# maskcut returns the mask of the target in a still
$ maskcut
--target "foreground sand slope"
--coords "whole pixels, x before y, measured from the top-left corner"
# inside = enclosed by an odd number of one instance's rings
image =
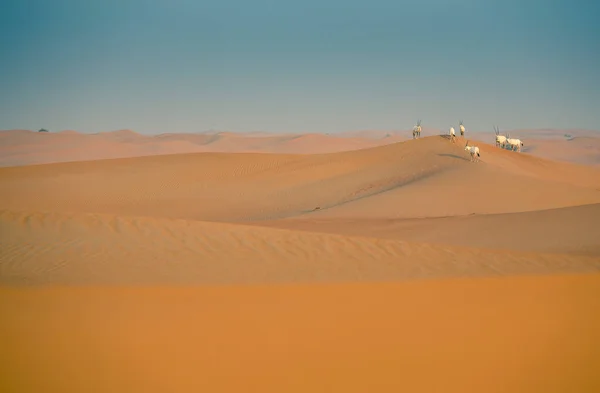
[[[0,390],[7,393],[26,392],[261,392],[471,392],[510,393],[599,392],[598,360],[600,356],[600,275],[580,276],[471,279],[398,283],[200,288],[98,288],[40,288],[25,290],[0,288],[0,340],[4,343],[0,355]]]
[[[325,233],[334,233],[355,236],[366,236],[376,238],[424,242],[432,244],[454,245],[501,250],[509,250],[554,253],[565,253],[600,257],[600,204],[587,205],[529,212],[474,215],[411,219],[373,218],[342,219],[338,218],[299,218],[259,222],[261,226]]]
[[[0,226],[3,235],[0,244],[0,284],[228,284],[306,282],[405,280],[415,278],[555,273],[564,272],[600,272],[600,257],[596,254],[592,256],[508,251],[414,243],[396,240],[314,233],[244,225],[90,214],[28,213],[0,212]]]

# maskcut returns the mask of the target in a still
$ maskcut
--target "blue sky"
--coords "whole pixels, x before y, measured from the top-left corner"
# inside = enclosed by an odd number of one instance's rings
[[[504,129],[525,128],[583,128],[600,130],[600,5],[598,1],[526,0],[373,0],[369,1],[343,0],[216,0],[5,0],[0,3],[0,129],[69,129],[92,132],[129,128],[143,133],[204,131],[209,130],[292,132],[329,132],[366,129],[408,129],[420,118],[424,127],[446,128],[462,119],[470,130],[491,130],[494,123]]]

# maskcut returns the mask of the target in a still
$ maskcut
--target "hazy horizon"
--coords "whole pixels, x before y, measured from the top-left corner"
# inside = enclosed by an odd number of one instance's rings
[[[502,129],[600,129],[600,53],[598,46],[600,27],[593,20],[600,10],[600,4],[584,1],[546,1],[536,0],[479,2],[474,0],[336,1],[284,4],[271,0],[243,1],[94,1],[56,0],[52,2],[7,0],[0,5],[0,88],[0,129],[71,130],[88,133],[126,129],[147,134],[218,131],[245,132],[313,132],[330,133],[365,130],[407,130],[420,118],[424,127],[443,130],[463,120],[469,131],[488,131],[496,124]]]
[[[212,134],[227,133],[243,135],[284,135],[301,134],[305,135],[312,134],[316,134],[329,135],[334,137],[337,135],[344,136],[356,136],[368,138],[375,137],[382,134],[387,133],[391,136],[396,136],[404,134],[410,136],[411,129],[407,128],[403,129],[351,129],[332,132],[315,130],[307,130],[300,132],[290,132],[270,131],[252,130],[240,131],[224,129],[194,130],[196,131],[166,131],[150,132],[142,130],[128,129],[111,129],[87,132],[85,131],[69,129],[62,129],[52,130],[43,128],[50,133],[76,132],[77,134],[90,135],[94,135],[126,131],[149,137],[170,134]],[[600,137],[600,129],[568,128],[501,128],[501,134],[519,132],[527,133],[532,132],[537,137],[543,136],[545,132],[552,137],[560,136],[556,133],[573,133],[569,136],[577,137],[594,136],[596,132]],[[431,132],[442,134],[446,134],[450,126],[453,126],[458,131],[457,125],[451,125],[444,129],[438,128],[423,128],[424,137],[431,135]],[[493,136],[493,126],[488,129],[467,129],[469,134],[488,134]],[[21,129],[0,129],[0,132],[23,131],[38,133],[40,130],[19,128]]]

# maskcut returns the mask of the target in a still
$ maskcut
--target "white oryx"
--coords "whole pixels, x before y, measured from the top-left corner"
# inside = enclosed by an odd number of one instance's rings
[[[420,138],[421,130],[421,120],[418,120],[417,125],[413,127],[413,139]]]
[[[494,125],[494,129],[496,137],[496,147],[500,147],[504,148],[504,145],[505,147],[507,141],[507,137],[502,135],[500,135],[500,131],[498,127]]]
[[[468,145],[469,141],[467,140],[465,147],[465,151],[468,151],[470,155],[471,161],[479,161],[480,153],[479,148],[476,146],[470,146]]]
[[[454,128],[452,127],[451,126],[449,131],[451,140],[454,143],[456,141],[456,137]]]
[[[461,138],[462,136],[463,138],[465,134],[465,130],[466,131],[462,121],[461,119],[459,127],[460,131]]]
[[[524,144],[520,139],[514,138],[510,138],[510,135],[507,136],[506,142],[510,147],[511,150],[521,152],[521,149]]]

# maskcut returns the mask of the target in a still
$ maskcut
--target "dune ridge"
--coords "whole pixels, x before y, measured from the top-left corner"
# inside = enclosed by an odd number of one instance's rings
[[[600,202],[600,168],[555,162],[493,149],[486,152],[480,165],[471,164],[461,146],[453,144],[441,137],[430,137],[419,140],[354,151],[311,155],[241,153],[212,153],[131,158],[4,168],[0,168],[0,187],[2,208],[9,210],[31,209],[45,211],[108,213],[215,221],[242,222],[277,219],[302,215],[348,217],[424,217],[528,211]]]

